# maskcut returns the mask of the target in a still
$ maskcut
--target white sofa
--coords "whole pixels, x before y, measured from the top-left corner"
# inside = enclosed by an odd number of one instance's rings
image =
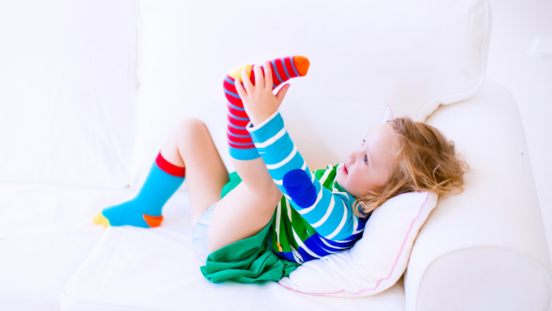
[[[54,7],[37,1],[19,2],[12,1],[0,10],[11,14],[1,21],[0,34],[7,49],[17,61],[0,74],[1,84],[13,86],[0,93],[1,136],[0,211],[0,310],[243,310],[319,309],[327,310],[356,308],[382,310],[551,310],[552,291],[551,266],[523,128],[515,101],[508,90],[486,79],[473,97],[451,105],[439,107],[427,120],[453,140],[472,168],[466,177],[466,191],[460,195],[442,198],[417,237],[403,281],[379,294],[361,298],[341,298],[301,295],[272,283],[260,285],[212,284],[202,277],[190,244],[189,203],[185,188],[175,194],[164,208],[165,221],[162,227],[149,230],[131,227],[105,228],[92,224],[91,219],[100,208],[130,199],[137,191],[124,185],[139,184],[137,161],[132,162],[130,140],[138,144],[136,137],[144,128],[129,131],[145,112],[135,111],[137,88],[137,77],[143,86],[149,84],[147,72],[136,70],[136,56],[141,53],[139,34],[141,30],[140,13],[134,1],[103,1],[75,6],[69,0]],[[226,159],[223,124],[218,117],[206,117],[206,122],[220,151]],[[27,84],[22,69],[42,75]],[[58,150],[68,141],[72,144],[63,151],[77,150],[70,158]],[[47,39],[57,38],[64,49],[55,50]],[[79,155],[84,159],[82,171],[72,160]],[[40,77],[58,77],[43,86]],[[53,95],[52,101],[42,100],[40,95]],[[61,135],[62,142],[44,132]],[[40,124],[36,128],[22,115]],[[107,136],[92,137],[89,133],[103,133]],[[90,65],[90,59],[96,60],[100,68]],[[44,54],[48,57],[36,60],[29,59]],[[85,104],[102,108],[86,110]],[[72,165],[70,170],[63,170],[63,164]],[[26,62],[43,66],[26,67]],[[49,109],[40,110],[36,102]],[[137,113],[135,120],[125,117]],[[85,125],[90,132],[80,131]],[[29,13],[29,4],[36,6]],[[115,53],[108,50],[117,45]]]

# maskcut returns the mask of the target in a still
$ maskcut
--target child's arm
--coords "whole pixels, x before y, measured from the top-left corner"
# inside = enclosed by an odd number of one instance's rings
[[[355,200],[347,193],[334,193],[323,187],[309,170],[306,163],[285,129],[283,119],[277,110],[274,114],[257,126],[248,125],[247,129],[251,133],[254,143],[263,159],[273,180],[295,209],[314,227],[317,232],[326,238],[334,240],[342,240],[352,235],[358,227],[358,220],[352,210],[351,200]]]
[[[237,79],[235,85],[240,96],[244,101],[244,106],[252,121],[247,125],[247,129],[251,134],[256,147],[264,161],[273,180],[292,205],[315,229],[323,237],[334,240],[344,240],[356,232],[358,225],[358,217],[353,213],[351,201],[355,199],[345,193],[334,193],[323,187],[309,170],[303,158],[292,141],[284,127],[284,122],[277,109],[283,99],[283,95],[273,96],[271,87],[272,83],[270,66],[265,66],[266,74],[265,80],[259,68],[255,68],[255,86],[250,82],[247,76],[241,77],[247,93]]]

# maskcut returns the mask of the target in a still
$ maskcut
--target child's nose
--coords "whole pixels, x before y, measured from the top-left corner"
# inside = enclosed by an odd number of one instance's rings
[[[352,151],[349,155],[348,157],[350,162],[351,162],[352,165],[354,163],[356,159],[355,160],[356,156],[356,152],[354,151]]]

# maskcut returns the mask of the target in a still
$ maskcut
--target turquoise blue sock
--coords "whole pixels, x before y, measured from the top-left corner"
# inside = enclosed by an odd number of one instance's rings
[[[160,152],[151,168],[147,178],[144,184],[135,198],[131,200],[115,206],[109,207],[104,209],[94,217],[94,223],[109,226],[119,226],[128,225],[145,228],[159,227],[163,219],[162,213],[162,209],[165,204],[181,185],[184,180],[185,172],[185,168],[170,163],[162,157]]]

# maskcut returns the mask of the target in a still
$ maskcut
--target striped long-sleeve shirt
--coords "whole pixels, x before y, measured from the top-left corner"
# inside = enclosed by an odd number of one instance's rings
[[[264,161],[273,180],[282,192],[283,196],[275,212],[275,217],[270,232],[270,244],[273,251],[278,255],[288,260],[299,263],[318,258],[350,248],[361,237],[367,219],[356,216],[353,211],[352,206],[355,198],[341,187],[336,181],[337,169],[344,164],[333,166],[329,165],[327,169],[310,172],[306,163],[289,136],[285,129],[282,117],[277,111],[261,124],[254,126],[250,123],[246,127],[251,134],[256,147]]]

